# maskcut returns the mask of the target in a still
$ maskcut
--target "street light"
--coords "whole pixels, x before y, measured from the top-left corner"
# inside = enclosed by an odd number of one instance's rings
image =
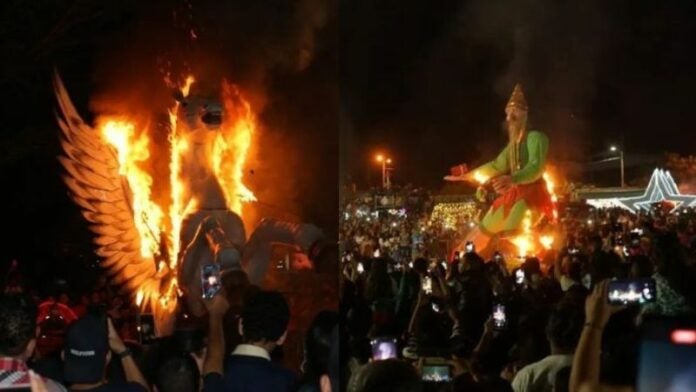
[[[611,152],[619,152],[620,165],[621,177],[621,188],[625,187],[624,166],[624,154],[623,150],[617,148],[617,147],[613,145],[609,148]]]
[[[382,174],[382,187],[386,189],[390,189],[390,180],[389,171],[392,169],[386,166],[392,163],[392,158],[385,158],[383,154],[378,154],[375,158],[377,162],[381,164]]]

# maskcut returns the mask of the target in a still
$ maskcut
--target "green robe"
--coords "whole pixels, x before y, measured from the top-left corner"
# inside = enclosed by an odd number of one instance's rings
[[[499,154],[494,160],[474,169],[489,179],[505,174],[509,174],[514,185],[530,184],[542,178],[544,170],[548,148],[548,139],[546,135],[538,131],[528,131],[520,142],[510,142]],[[505,216],[503,206],[489,210],[480,222],[480,228],[489,235],[513,233],[519,231],[526,212],[529,208],[525,200],[521,199],[514,204],[509,213]],[[537,211],[531,211],[533,222],[540,217]]]

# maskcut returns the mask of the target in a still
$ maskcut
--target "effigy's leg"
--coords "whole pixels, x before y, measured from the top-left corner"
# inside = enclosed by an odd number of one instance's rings
[[[489,233],[489,235],[502,235],[506,233],[513,233],[520,230],[528,207],[524,200],[518,200],[509,210],[506,214],[505,211],[505,207],[501,206],[495,209],[496,210],[490,209],[489,210],[481,221],[480,226],[484,232]]]

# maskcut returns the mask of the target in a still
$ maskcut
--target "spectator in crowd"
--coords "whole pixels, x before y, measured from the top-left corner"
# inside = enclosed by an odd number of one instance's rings
[[[216,295],[212,301],[206,303],[210,319],[209,345],[203,370],[204,378],[204,391],[222,391],[239,392],[290,391],[295,387],[296,377],[292,372],[271,360],[271,352],[284,343],[290,316],[288,304],[282,294],[274,291],[258,291],[247,298],[244,304],[239,325],[239,330],[243,343],[238,345],[225,361],[224,356],[224,343],[223,318],[229,307],[223,293]]]
[[[305,357],[302,367],[303,375],[298,392],[320,392],[322,387],[321,383],[322,377],[329,375],[329,359],[331,348],[331,335],[338,323],[338,313],[329,311],[322,311],[316,315],[306,334],[304,351]]]
[[[36,344],[36,308],[28,298],[19,294],[5,294],[0,297],[0,389],[10,389],[31,388],[31,381],[30,372],[27,362],[32,357]],[[47,391],[65,391],[64,387],[55,381],[48,379],[41,379]]]
[[[98,392],[121,391],[149,391],[149,386],[136,364],[131,351],[123,342],[116,331],[110,318],[100,314],[90,313],[70,326],[67,332],[63,354],[64,362],[64,375],[66,382],[70,383],[70,389],[76,391],[91,391]],[[125,382],[107,379],[107,366],[114,356],[120,360],[125,376]]]
[[[526,366],[519,371],[512,382],[514,392],[543,391],[553,391],[557,372],[572,364],[574,351],[581,333],[584,320],[582,309],[575,302],[562,302],[553,309],[546,327],[546,333],[551,352],[548,356],[541,360]]]
[[[407,363],[396,360],[385,360],[373,362],[363,368],[353,378],[349,383],[348,392],[419,392],[423,390],[420,378],[414,367]]]
[[[158,368],[155,377],[154,384],[157,392],[176,392],[199,391],[200,387],[200,372],[197,364],[195,360],[191,355],[183,354],[176,354],[164,359]]]

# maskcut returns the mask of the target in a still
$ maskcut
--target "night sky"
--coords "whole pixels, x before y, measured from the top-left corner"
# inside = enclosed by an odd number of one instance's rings
[[[263,203],[259,214],[315,223],[333,237],[337,231],[337,199],[338,133],[334,131],[338,120],[338,31],[337,4],[321,0],[217,1],[139,1],[97,2],[66,0],[10,0],[1,2],[2,32],[0,39],[3,62],[0,74],[2,96],[0,135],[0,177],[5,233],[0,250],[0,274],[12,258],[18,258],[27,276],[63,276],[75,273],[74,265],[89,266],[94,260],[87,224],[69,198],[60,177],[63,172],[57,160],[60,151],[51,76],[54,66],[61,74],[72,99],[85,120],[91,121],[96,111],[139,111],[138,104],[166,107],[171,104],[171,92],[163,86],[163,68],[175,74],[190,71],[211,84],[224,78],[241,86],[255,106],[262,130],[255,156],[246,175],[246,182]],[[107,104],[115,98],[125,102],[116,108]],[[79,286],[80,274],[68,278]],[[191,39],[191,28],[198,38]]]
[[[494,157],[506,142],[501,126],[506,102],[516,81],[522,83],[530,106],[530,127],[546,132],[551,140],[550,159],[561,166],[595,159],[613,143],[623,145],[629,161],[639,154],[693,153],[696,142],[691,118],[696,92],[696,4],[692,1],[535,1],[453,1],[353,0],[344,2],[340,11],[341,101],[341,161],[344,181],[353,181],[361,186],[379,184],[379,167],[370,159],[376,151],[386,151],[395,158],[395,181],[439,189],[449,167],[462,162],[476,165]]]

